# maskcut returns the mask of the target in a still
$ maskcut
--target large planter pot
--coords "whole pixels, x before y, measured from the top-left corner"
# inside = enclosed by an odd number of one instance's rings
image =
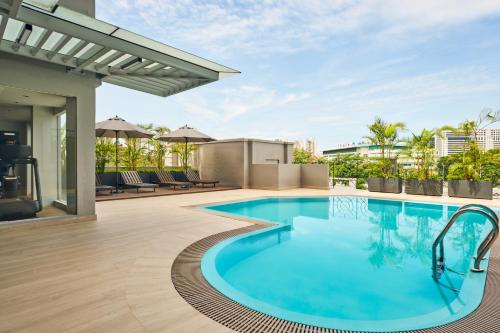
[[[493,185],[491,181],[482,181],[460,180],[448,180],[448,195],[451,197],[457,197],[479,199],[485,199],[492,200],[493,196]]]
[[[369,177],[367,181],[368,185],[368,190],[371,192],[397,193],[401,193],[403,184],[402,179],[398,178],[393,178],[373,177]]]
[[[443,192],[443,181],[439,180],[427,180],[409,179],[405,179],[405,193],[409,194],[418,195],[438,196],[442,196]]]

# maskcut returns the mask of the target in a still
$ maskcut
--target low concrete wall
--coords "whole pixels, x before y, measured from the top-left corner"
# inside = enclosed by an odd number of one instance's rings
[[[250,166],[250,187],[258,189],[279,190],[295,188],[299,188],[301,186],[300,165],[290,164],[254,164]]]
[[[301,186],[304,188],[325,189],[329,189],[329,171],[328,164],[301,164]]]
[[[301,188],[301,166],[297,164],[281,164],[276,166],[278,166],[279,190],[295,188]]]
[[[245,188],[251,188],[277,190],[305,187],[309,188],[328,189],[329,185],[328,165],[308,165],[292,164],[293,143],[253,139],[230,139],[199,144],[195,159],[194,167],[199,170],[202,178],[219,180],[221,185]]]
[[[278,165],[268,164],[254,164],[250,166],[250,188],[276,190],[279,188]]]
[[[214,179],[219,180],[221,185],[226,186],[231,186],[243,188],[247,187],[248,183],[245,167],[246,167],[246,151],[245,142],[239,141],[233,141],[229,142],[218,142],[215,144],[200,144],[197,152],[199,161],[198,168],[200,175],[203,179]]]

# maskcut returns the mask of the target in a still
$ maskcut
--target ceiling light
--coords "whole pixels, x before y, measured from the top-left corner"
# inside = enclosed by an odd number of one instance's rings
[[[138,57],[129,61],[120,67],[123,71],[123,69],[127,69],[138,63],[142,63],[142,58]]]

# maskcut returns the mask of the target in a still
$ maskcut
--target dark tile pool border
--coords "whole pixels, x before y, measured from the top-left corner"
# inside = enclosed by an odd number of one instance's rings
[[[174,261],[171,271],[172,282],[180,295],[192,306],[201,313],[215,321],[235,331],[243,333],[346,333],[350,331],[322,328],[301,324],[281,319],[250,309],[231,300],[212,287],[202,275],[200,266],[202,257],[207,250],[219,242],[231,237],[268,227],[262,224],[255,224],[250,226],[220,233],[202,239],[190,245],[179,254]],[[467,333],[500,332],[500,245],[498,241],[493,247],[490,255],[488,272],[485,290],[482,302],[478,309],[462,319],[446,325],[410,332],[435,333]]]

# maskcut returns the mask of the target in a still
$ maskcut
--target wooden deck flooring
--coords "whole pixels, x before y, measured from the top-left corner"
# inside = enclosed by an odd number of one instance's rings
[[[135,189],[125,189],[123,193],[117,193],[109,194],[105,192],[98,193],[96,196],[96,201],[106,201],[127,199],[151,197],[164,196],[197,193],[213,192],[231,190],[238,189],[234,187],[220,186],[213,187],[211,186],[202,187],[200,186],[194,186],[194,187],[187,189],[178,188],[174,190],[167,187],[162,187],[158,188],[154,191],[150,189],[141,189],[138,191]]]
[[[248,226],[248,222],[212,215],[186,206],[199,204],[276,195],[284,196],[297,195],[325,195],[333,193],[328,191],[298,189],[278,192],[254,190],[236,190],[143,198],[96,203],[98,221],[46,226],[38,224],[32,228],[14,228],[0,229],[0,332],[210,332],[231,332],[228,328],[199,313],[178,294],[171,281],[171,266],[177,255],[185,248],[194,242],[213,234]],[[498,199],[489,203],[499,207]],[[353,192],[353,194],[371,195],[364,192]],[[456,203],[463,203],[459,200],[450,200]],[[450,201],[444,197],[440,201]]]

